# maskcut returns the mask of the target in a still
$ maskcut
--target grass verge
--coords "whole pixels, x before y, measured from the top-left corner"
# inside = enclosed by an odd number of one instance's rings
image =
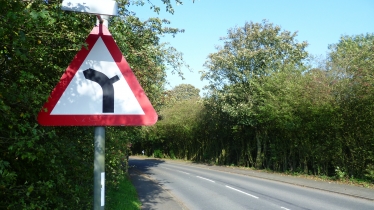
[[[107,209],[120,210],[139,210],[141,206],[136,190],[132,184],[128,177],[125,177],[121,180],[119,180],[119,187],[116,189],[107,189],[107,198],[106,207]]]

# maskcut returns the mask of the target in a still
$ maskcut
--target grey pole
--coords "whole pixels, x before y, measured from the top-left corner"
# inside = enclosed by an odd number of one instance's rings
[[[94,210],[102,210],[104,209],[105,201],[105,127],[95,127],[94,142]]]
[[[104,210],[105,208],[105,127],[95,127],[94,138],[94,204],[94,210]],[[106,16],[102,15],[101,18],[98,17],[97,25],[99,25],[102,20],[102,24],[108,27],[108,20],[109,16]]]

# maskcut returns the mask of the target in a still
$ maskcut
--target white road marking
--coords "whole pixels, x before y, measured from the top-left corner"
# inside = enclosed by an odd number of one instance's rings
[[[197,177],[201,179],[202,179],[215,183],[215,181],[205,178],[204,177],[196,176]]]
[[[287,210],[291,210],[290,209],[283,207],[280,208]]]
[[[191,174],[188,173],[183,171],[177,170],[176,171],[189,175]],[[175,170],[168,167],[161,166],[161,168],[164,168],[170,170]]]
[[[183,171],[177,170],[177,171],[185,174],[190,175],[189,173]]]
[[[227,188],[234,190],[247,195],[257,199],[260,197],[255,196],[250,194],[237,189],[231,187],[226,185]]]

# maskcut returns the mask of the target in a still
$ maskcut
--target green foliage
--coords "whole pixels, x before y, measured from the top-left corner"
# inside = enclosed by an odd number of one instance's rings
[[[162,150],[158,149],[157,149],[155,150],[154,151],[154,155],[152,155],[156,158],[163,158],[163,154]]]
[[[281,28],[270,23],[266,19],[261,23],[246,22],[243,27],[229,28],[227,37],[221,38],[224,43],[224,47],[217,47],[218,52],[210,54],[204,66],[209,70],[203,72],[202,78],[210,81],[214,88],[221,88],[225,85],[245,85],[251,81],[254,77],[271,74],[273,72],[280,72],[286,65],[291,65],[295,66],[302,65],[302,61],[307,55],[306,50],[307,42],[297,43],[295,40],[297,33],[292,33],[288,31],[281,31]]]
[[[374,39],[374,34],[368,34],[364,35],[350,36],[342,36],[337,44],[333,44],[329,46],[330,51],[330,55],[332,62],[331,64],[335,71],[338,71],[347,76],[352,75],[356,75],[362,73],[361,71],[369,71],[372,67],[374,63],[373,59],[374,59],[372,51],[373,51]]]
[[[0,185],[1,193],[0,208],[13,209],[92,209],[93,143],[93,129],[85,127],[40,127],[36,120],[37,114],[68,65],[84,43],[85,39],[96,22],[96,17],[88,14],[65,12],[60,10],[60,1],[21,1],[1,0],[0,5],[2,21],[6,22],[0,29],[0,148]],[[172,66],[177,73],[183,64],[181,54],[171,47],[159,43],[159,36],[169,33],[173,35],[183,31],[174,28],[164,27],[166,20],[152,19],[142,22],[123,6],[129,6],[129,1],[119,1],[121,15],[110,20],[110,30],[153,104],[163,104],[158,99],[164,90],[167,65]],[[126,158],[129,153],[129,143],[138,140],[142,134],[142,128],[116,128],[108,127],[106,134],[106,171],[108,188],[116,188],[126,172]],[[165,1],[166,6],[171,1]]]
[[[370,180],[374,181],[374,166],[372,165],[368,165],[365,171],[366,173],[365,172],[365,177],[369,179]]]
[[[171,90],[169,94],[170,94],[172,98],[176,101],[186,100],[199,98],[200,97],[199,94],[200,90],[189,84],[181,84],[177,86],[172,90]]]
[[[336,177],[337,179],[341,180],[345,178],[346,178],[346,174],[343,169],[341,169],[338,165],[335,169]]]
[[[173,150],[170,150],[170,158],[172,159],[176,159],[176,157]]]
[[[199,119],[202,106],[199,95],[198,96],[199,90],[190,85],[181,85],[176,87],[172,90],[166,93],[163,107],[158,114],[162,117],[154,126],[143,130],[144,134],[142,141],[136,143],[134,150],[139,154],[144,149],[146,150],[146,154],[154,154],[154,157],[158,157],[162,158],[167,155],[171,158],[191,158],[190,154],[194,154],[194,151],[189,152],[187,148],[196,138],[198,129],[198,125],[195,121]],[[196,149],[201,146],[196,145]],[[180,149],[185,147],[185,150]]]
[[[251,159],[241,160],[241,162],[251,162],[259,168],[263,167],[263,145],[268,137],[267,130],[263,128],[273,116],[268,114],[265,110],[271,110],[277,107],[282,107],[286,113],[289,108],[288,101],[277,101],[274,107],[269,107],[269,104],[264,100],[273,100],[274,96],[271,90],[279,90],[273,87],[265,86],[270,78],[278,78],[275,76],[287,72],[300,72],[303,65],[302,61],[308,54],[305,52],[306,42],[298,43],[295,41],[296,33],[292,33],[288,31],[282,31],[280,27],[272,24],[265,20],[261,23],[247,23],[242,27],[233,28],[228,30],[228,36],[220,40],[224,40],[224,46],[217,48],[218,52],[210,54],[205,64],[206,70],[201,78],[209,80],[211,95],[219,101],[222,111],[226,113],[237,124],[232,126],[246,127],[253,131],[256,147],[257,145],[255,162]],[[247,151],[248,146],[244,145],[241,153],[248,157],[255,151]]]
[[[162,105],[163,109],[165,109],[172,106],[176,103],[180,102],[184,100],[195,100],[200,98],[199,94],[200,90],[189,84],[181,84],[171,89],[173,90],[169,90],[165,91],[162,97]]]

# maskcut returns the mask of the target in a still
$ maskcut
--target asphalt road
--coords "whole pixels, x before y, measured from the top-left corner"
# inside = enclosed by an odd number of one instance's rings
[[[138,159],[130,158],[129,163],[132,169],[136,171],[138,175],[142,175],[148,179],[148,182],[158,185],[159,189],[152,187],[144,182],[142,182],[143,188],[138,189],[139,195],[146,194],[148,196],[167,192],[164,199],[158,200],[154,200],[153,204],[143,209],[224,209],[264,209],[269,210],[274,209],[279,210],[316,209],[320,210],[324,209],[331,210],[336,209],[343,210],[345,209],[374,210],[374,201],[369,199],[364,199],[347,195],[344,191],[344,187],[339,186],[343,192],[339,193],[335,193],[324,190],[315,189],[282,182],[245,175],[238,174],[233,170],[219,171],[200,165],[150,159]],[[374,191],[365,192],[368,198],[374,197]],[[171,205],[166,207],[170,200],[174,200],[178,205]],[[326,183],[326,189],[333,187]],[[357,188],[358,191],[367,190],[363,188]]]

